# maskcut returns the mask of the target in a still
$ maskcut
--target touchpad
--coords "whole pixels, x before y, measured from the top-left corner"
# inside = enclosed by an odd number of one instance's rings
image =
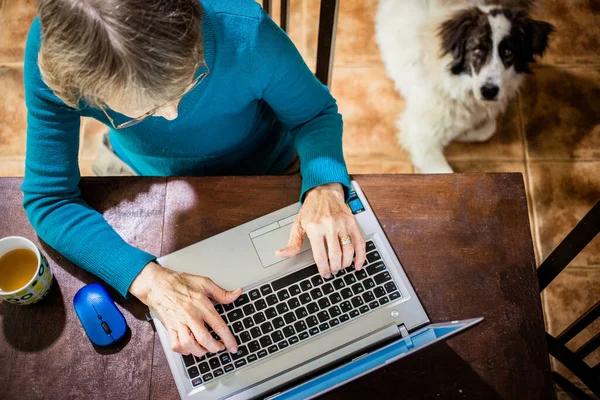
[[[291,227],[291,224],[279,228],[252,239],[252,241],[259,257],[264,267],[269,267],[286,259],[276,257],[275,251],[283,248],[288,244]],[[311,247],[308,239],[305,235],[302,247],[301,252],[308,251]]]

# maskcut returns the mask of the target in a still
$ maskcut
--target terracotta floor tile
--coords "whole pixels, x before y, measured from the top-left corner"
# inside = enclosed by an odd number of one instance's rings
[[[593,305],[600,300],[600,265],[590,267],[567,267],[545,290],[545,302],[544,306],[547,319],[549,333],[555,337],[559,334]],[[600,331],[600,321],[595,322],[566,344],[572,350],[576,350]],[[583,360],[589,365],[593,366],[600,362],[600,349],[598,349]],[[561,364],[553,360],[553,368],[568,379],[572,379],[573,375]]]
[[[4,0],[0,2],[0,64],[7,63],[19,63],[23,61],[23,57],[26,39],[31,23],[35,17],[37,10],[37,0]]]
[[[404,161],[396,159],[384,158],[377,158],[369,156],[347,156],[345,157],[349,173],[352,174],[407,174],[415,172],[412,165],[409,161]]]
[[[481,143],[466,143],[452,142],[445,150],[446,157],[450,160],[519,160],[524,160],[523,143],[523,136],[521,132],[518,104],[516,98],[508,108],[506,113],[497,120],[497,130],[495,134],[489,141]]]
[[[566,68],[548,66],[544,68],[536,68],[533,75],[528,78],[522,90],[522,105],[527,145],[528,157],[533,160],[584,159],[600,159],[600,66]]]
[[[333,76],[332,93],[337,100],[339,108],[344,120],[344,150],[346,155],[354,155],[367,156],[377,159],[385,158],[407,161],[409,156],[397,145],[395,124],[403,109],[404,104],[402,99],[396,92],[392,82],[387,76],[382,64],[366,67],[338,67]]]
[[[538,2],[538,10],[533,13],[534,18],[543,20],[552,23],[557,30],[550,39],[550,47],[548,52],[544,57],[544,62],[559,63],[600,63],[600,25],[599,21],[600,9],[600,3],[596,0],[544,0]]]
[[[525,165],[523,161],[488,161],[490,162],[470,160],[466,161],[462,160],[458,161],[452,159],[450,163],[455,172],[460,173],[475,173],[488,172],[492,173],[515,172],[523,174],[525,177]]]
[[[542,259],[546,258],[592,207],[600,198],[600,162],[537,162],[529,164],[530,172],[529,176],[532,200],[536,215],[538,240]],[[600,265],[600,236],[598,236],[570,263],[574,266],[585,266]]]
[[[90,159],[94,159],[97,153],[97,151],[101,138],[108,129],[105,125],[92,118],[83,117],[81,125],[81,131],[80,156],[81,158]]]
[[[381,61],[379,50],[375,40],[375,17],[379,0],[345,0],[340,2],[337,31],[335,42],[334,64],[341,66],[363,66]],[[320,9],[320,0],[306,0],[306,13],[305,20],[307,32],[307,55],[309,60],[315,60],[318,40],[318,32]]]
[[[0,95],[0,157],[25,157],[26,128],[26,109],[24,100],[23,85],[23,72],[22,68],[18,68],[0,67],[0,88],[2,88],[2,95]]]
[[[0,177],[24,177],[24,158],[0,158]]]

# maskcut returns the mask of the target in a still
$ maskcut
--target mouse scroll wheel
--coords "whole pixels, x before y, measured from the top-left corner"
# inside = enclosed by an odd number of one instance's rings
[[[106,322],[102,322],[101,325],[104,330],[106,334],[110,335],[112,332],[110,328]]]

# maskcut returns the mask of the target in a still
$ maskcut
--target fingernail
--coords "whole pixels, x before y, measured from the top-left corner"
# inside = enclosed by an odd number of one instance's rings
[[[238,352],[238,348],[237,347],[233,347],[235,348],[232,348],[231,353],[237,353]]]
[[[243,289],[241,287],[237,289],[233,292],[235,293],[239,293],[242,292]]]
[[[325,279],[329,279],[331,276],[332,275],[329,274],[325,275]]]

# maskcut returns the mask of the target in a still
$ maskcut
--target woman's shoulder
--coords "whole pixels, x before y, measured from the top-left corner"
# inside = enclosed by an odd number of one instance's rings
[[[221,14],[225,14],[258,20],[261,18],[261,6],[253,0],[229,0],[225,1],[221,0],[201,0],[202,4],[207,12],[212,13],[216,15]]]

